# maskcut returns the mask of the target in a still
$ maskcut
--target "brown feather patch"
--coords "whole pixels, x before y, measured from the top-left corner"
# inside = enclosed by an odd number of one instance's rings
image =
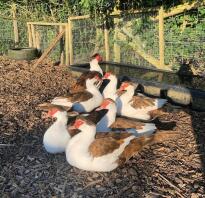
[[[110,127],[110,128],[115,129],[120,129],[133,128],[137,130],[138,130],[142,129],[145,125],[145,123],[140,122],[124,118],[117,117],[115,121]]]
[[[155,104],[155,100],[154,98],[150,98],[143,96],[133,96],[132,100],[129,102],[131,102],[133,107],[139,109],[148,107],[156,105]]]
[[[130,141],[130,144],[126,146],[122,154],[120,155],[118,160],[117,161],[118,164],[121,165],[125,163],[127,161],[137,153],[142,150],[145,146],[160,142],[164,142],[164,141],[178,137],[179,134],[175,133],[177,132],[169,131],[158,131],[158,132],[152,135],[148,136],[144,136],[137,138],[134,139]]]
[[[115,150],[119,148],[120,146],[124,141],[124,139],[130,136],[131,136],[131,134],[124,132],[126,133],[116,133],[110,132],[112,133],[98,133],[96,134],[96,138],[92,143],[89,148],[89,150],[92,156],[94,157],[98,157],[111,153]]]

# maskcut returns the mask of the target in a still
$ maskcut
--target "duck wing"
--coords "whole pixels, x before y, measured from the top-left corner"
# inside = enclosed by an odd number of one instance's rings
[[[128,137],[132,136],[132,134],[124,132],[120,133],[115,133],[111,132],[111,133],[108,132],[102,133],[101,132],[96,134],[96,138],[91,144],[89,147],[89,151],[92,156],[94,157],[98,157],[112,153],[115,150],[119,148],[122,143],[124,143],[124,140]]]
[[[93,95],[89,92],[85,90],[85,91],[77,93],[71,94],[70,94],[66,96],[55,97],[51,102],[53,104],[65,106],[72,106],[73,103],[82,102],[86,101],[93,97]]]
[[[138,96],[133,96],[131,101],[130,102],[131,106],[134,108],[138,109],[142,109],[150,107],[155,106],[155,103],[156,99],[147,97],[142,95],[136,95]]]
[[[141,122],[128,119],[119,117],[117,117],[115,121],[110,127],[110,128],[115,129],[124,129],[133,128],[137,130],[138,130],[142,129],[145,125],[146,123]]]

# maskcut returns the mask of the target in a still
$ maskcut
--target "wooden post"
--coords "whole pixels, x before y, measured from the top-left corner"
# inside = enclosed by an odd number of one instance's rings
[[[36,41],[36,47],[39,53],[41,50],[40,44],[41,42],[41,36],[39,32],[37,30],[35,35]]]
[[[104,30],[104,38],[105,52],[105,60],[108,61],[109,61],[109,53],[110,55],[109,48],[109,31],[106,27]]]
[[[160,68],[163,69],[164,67],[164,43],[165,45],[164,40],[164,15],[163,17],[164,13],[163,6],[161,6],[161,8],[159,10],[159,54],[160,64]]]
[[[15,46],[17,46],[19,42],[19,41],[18,26],[16,16],[16,4],[13,4],[12,6],[12,10],[13,22],[14,34],[14,38]]]
[[[32,38],[32,45],[33,43],[32,47],[36,48],[36,42],[35,29],[33,24],[31,24],[31,28]]]
[[[70,65],[69,62],[69,25],[68,24],[64,27],[66,28],[65,31],[65,61],[66,65]]]
[[[31,26],[28,22],[27,25],[28,35],[29,47],[32,47],[32,37]]]
[[[115,17],[114,20],[115,27],[114,32],[114,62],[120,62],[121,61],[120,52],[120,47],[116,41],[117,39],[118,41],[118,28],[116,28],[117,25],[119,21],[119,18]]]
[[[65,30],[64,30],[58,34],[51,43],[49,47],[48,47],[37,61],[33,66],[33,70],[34,69],[38,66],[38,64],[44,60],[48,55],[51,51],[56,45],[58,42],[63,36],[65,32]]]
[[[64,63],[64,41],[63,36],[60,40],[60,64],[63,65]],[[60,24],[59,28],[59,32],[62,32],[64,30],[64,26],[61,26]]]
[[[73,45],[72,30],[72,22],[69,18],[68,20],[68,28],[69,26],[68,30],[69,34],[68,33],[69,37],[68,35],[69,43],[69,52],[70,62],[69,60],[71,66],[73,63]]]

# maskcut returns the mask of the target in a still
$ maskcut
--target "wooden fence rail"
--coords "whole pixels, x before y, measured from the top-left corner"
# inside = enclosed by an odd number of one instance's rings
[[[158,21],[159,25],[159,58],[157,59],[147,54],[144,50],[139,48],[140,47],[133,44],[131,47],[134,51],[147,61],[154,65],[156,67],[162,69],[169,69],[170,65],[165,65],[164,55],[165,51],[164,32],[164,20],[169,17],[173,16],[198,7],[205,5],[205,0],[200,1],[194,1],[191,3],[184,3],[183,5],[179,5],[168,10],[164,10],[163,7],[155,8],[156,9],[150,8],[132,11],[130,11],[130,14],[137,13],[153,12],[158,12],[157,16],[153,17],[149,17],[154,21]],[[36,29],[36,26],[59,26],[59,32],[63,33],[59,39],[61,48],[60,51],[61,63],[65,61],[65,65],[70,65],[74,63],[74,59],[73,34],[72,32],[73,28],[73,24],[75,20],[82,20],[90,18],[89,14],[82,16],[73,16],[69,17],[67,23],[60,23],[38,22],[27,22],[28,37],[29,47],[40,47],[40,43],[41,41],[40,36]],[[109,30],[105,28],[104,33],[104,46],[105,56],[106,62],[110,60]],[[16,14],[15,6],[13,9],[13,18],[8,18],[13,20],[14,32],[14,39],[15,43],[18,43],[19,39],[17,23],[16,17],[15,12]],[[115,42],[113,48],[114,54],[114,61],[119,62],[121,61],[120,52],[120,46]],[[119,22],[119,15],[123,12],[115,9],[115,11],[111,14],[114,18],[114,22],[117,23]],[[114,37],[116,40],[119,34],[124,32],[119,32],[119,29],[114,29]],[[64,36],[65,43],[62,40],[62,36]],[[125,35],[130,38],[129,35]]]

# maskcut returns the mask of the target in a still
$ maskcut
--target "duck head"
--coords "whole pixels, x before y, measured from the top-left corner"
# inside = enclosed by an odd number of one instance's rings
[[[102,57],[97,53],[95,54],[91,57],[90,66],[90,71],[97,71],[101,73],[103,76],[103,72],[99,64],[98,64],[101,60],[102,62]]]
[[[107,98],[105,99],[104,99],[100,107],[99,107],[95,110],[98,111],[105,109],[103,110],[107,109],[109,111],[115,111],[116,113],[117,107],[116,109],[116,105],[114,101],[115,100],[109,99],[111,98]]]
[[[67,119],[69,117],[75,117],[80,114],[79,113],[74,111],[70,111],[70,107],[66,107],[62,106],[49,103],[41,103],[43,104],[39,104],[37,108],[40,110],[46,111],[47,112],[46,117],[61,119],[61,118],[63,119]]]
[[[116,75],[115,75],[110,72],[106,72],[103,77],[102,79],[105,80],[109,80],[109,81],[117,79]]]
[[[125,93],[126,92],[134,92],[137,87],[137,85],[131,82],[127,81],[123,82],[117,92],[118,97],[119,96]]]
[[[97,62],[101,62],[103,60],[99,53],[95,53],[95,54],[91,56],[91,60],[96,60]]]
[[[84,132],[88,132],[92,130],[96,130],[96,127],[94,123],[82,116],[78,116],[75,121],[70,127],[70,129],[75,129],[82,132],[82,131]]]

